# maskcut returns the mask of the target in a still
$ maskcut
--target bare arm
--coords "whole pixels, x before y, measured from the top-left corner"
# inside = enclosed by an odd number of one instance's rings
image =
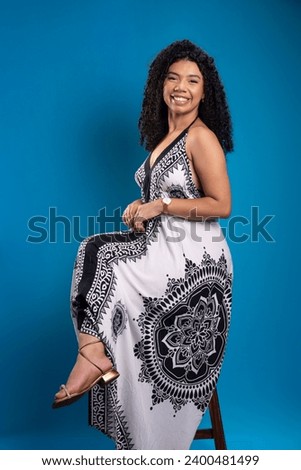
[[[228,218],[231,212],[231,193],[224,152],[217,138],[213,132],[205,128],[196,127],[190,130],[188,135],[186,144],[188,157],[190,158],[195,171],[202,186],[205,196],[201,198],[193,199],[173,199],[167,210],[168,214],[185,218],[195,219],[213,217]]]

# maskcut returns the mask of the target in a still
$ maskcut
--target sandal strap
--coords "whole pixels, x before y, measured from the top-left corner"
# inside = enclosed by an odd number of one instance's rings
[[[85,347],[94,344],[101,342],[97,340],[98,341],[92,341],[85,344],[85,345],[78,349],[78,353],[89,362],[99,370],[103,375],[110,370],[111,370],[111,368],[106,371],[104,371],[96,364],[85,355],[82,351]]]
[[[67,388],[63,383],[60,387],[61,390],[62,388],[65,392],[67,397],[70,398],[71,396]]]
[[[95,341],[91,341],[87,343],[80,348],[79,348],[78,352],[79,352],[87,346],[94,344],[96,344],[100,342],[101,341],[97,340]]]

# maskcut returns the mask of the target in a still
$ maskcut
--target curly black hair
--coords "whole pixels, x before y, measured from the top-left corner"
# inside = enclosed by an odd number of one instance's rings
[[[144,92],[141,115],[140,116],[138,125],[140,132],[140,143],[145,146],[146,150],[152,151],[166,135],[168,131],[167,107],[163,99],[163,84],[169,68],[173,63],[183,59],[189,60],[195,62],[198,66],[204,78],[204,84],[205,100],[199,104],[199,116],[202,120],[216,135],[225,153],[233,151],[232,124],[229,109],[226,98],[225,91],[214,62],[214,59],[203,50],[190,41],[186,39],[181,41],[175,41],[160,52],[150,65],[149,72]]]

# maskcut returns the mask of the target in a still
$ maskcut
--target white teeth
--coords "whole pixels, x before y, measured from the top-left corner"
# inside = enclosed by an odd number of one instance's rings
[[[182,102],[182,103],[187,101],[188,99],[184,97],[182,97],[172,96],[173,99],[178,102]]]

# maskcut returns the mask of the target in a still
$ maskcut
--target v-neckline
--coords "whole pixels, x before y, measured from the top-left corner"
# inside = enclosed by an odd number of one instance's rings
[[[152,151],[149,155],[147,159],[148,169],[151,172],[156,165],[169,151],[183,136],[188,130],[191,126],[197,120],[198,116],[185,128],[185,129],[168,144],[166,148],[165,147],[155,160],[151,167],[150,162]]]

